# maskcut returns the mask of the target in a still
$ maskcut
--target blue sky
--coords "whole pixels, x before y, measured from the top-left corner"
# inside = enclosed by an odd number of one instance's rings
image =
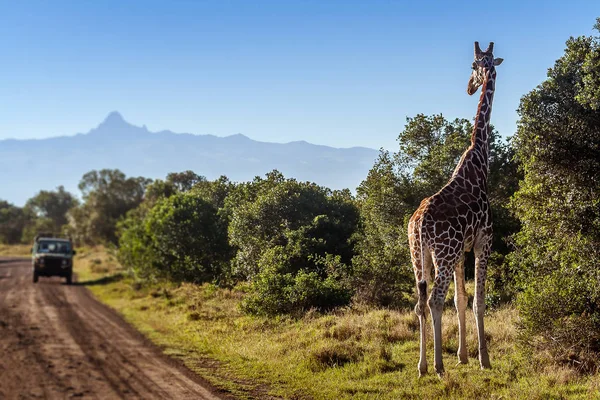
[[[361,146],[396,149],[396,139],[408,115],[442,113],[449,118],[474,116],[479,97],[466,95],[474,39],[483,45],[495,40],[495,55],[506,60],[499,68],[492,122],[504,136],[514,134],[520,97],[544,80],[547,69],[562,53],[568,36],[589,35],[600,12],[600,1],[470,1],[466,2],[350,0],[206,1],[0,1],[0,138],[39,138],[85,132],[99,124],[110,111],[117,110],[129,121],[154,131],[168,129],[175,131],[222,136],[241,133],[257,140],[279,142],[301,140],[339,147]]]

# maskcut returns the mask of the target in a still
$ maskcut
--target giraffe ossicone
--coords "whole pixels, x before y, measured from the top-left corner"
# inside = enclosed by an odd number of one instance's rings
[[[463,154],[448,183],[435,194],[423,200],[411,218],[408,227],[409,245],[417,287],[418,299],[415,311],[419,317],[420,331],[420,357],[418,368],[420,376],[427,372],[426,344],[426,305],[429,306],[433,326],[434,340],[434,368],[439,375],[444,373],[441,342],[441,321],[444,302],[451,280],[455,280],[455,303],[458,316],[459,334],[458,363],[468,363],[468,358],[466,346],[465,315],[467,304],[464,273],[464,253],[472,250],[475,254],[475,298],[473,304],[479,342],[479,360],[481,368],[491,368],[484,330],[485,286],[488,259],[491,253],[492,231],[492,219],[487,187],[489,160],[490,117],[495,86],[496,72],[495,67],[501,64],[504,59],[493,57],[493,41],[484,52],[479,48],[479,43],[475,42],[471,77],[468,83],[467,92],[470,96],[482,87],[470,145]],[[432,282],[431,293],[427,298],[427,289]]]

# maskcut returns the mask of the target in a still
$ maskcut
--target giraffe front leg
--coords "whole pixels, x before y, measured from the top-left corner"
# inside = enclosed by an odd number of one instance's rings
[[[487,263],[491,250],[491,235],[481,247],[479,251],[475,251],[476,260],[475,267],[475,300],[473,304],[473,309],[476,320],[479,345],[479,358],[481,369],[487,369],[491,368],[485,335],[484,322],[485,306],[485,284],[487,273]]]
[[[457,310],[459,333],[459,345],[457,354],[459,360],[459,364],[468,364],[468,357],[466,345],[466,327],[465,323],[467,303],[468,299],[465,287],[464,268],[464,254],[457,264],[454,274],[455,288],[455,305]]]

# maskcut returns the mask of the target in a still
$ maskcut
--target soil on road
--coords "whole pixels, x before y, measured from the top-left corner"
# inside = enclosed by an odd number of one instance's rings
[[[41,278],[37,284],[32,283],[31,261],[27,259],[0,259],[0,399],[63,399],[68,398],[113,399],[218,399],[226,397],[210,388],[204,381],[176,361],[168,358],[111,310],[96,301],[84,286],[64,284],[64,278]]]

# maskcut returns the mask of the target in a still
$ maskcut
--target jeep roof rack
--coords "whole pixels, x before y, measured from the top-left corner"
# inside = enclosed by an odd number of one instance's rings
[[[72,239],[69,235],[65,235],[55,234],[51,232],[40,232],[42,233],[38,233],[35,237],[33,241],[37,243],[40,239],[45,238],[50,238],[67,240],[72,241]]]

